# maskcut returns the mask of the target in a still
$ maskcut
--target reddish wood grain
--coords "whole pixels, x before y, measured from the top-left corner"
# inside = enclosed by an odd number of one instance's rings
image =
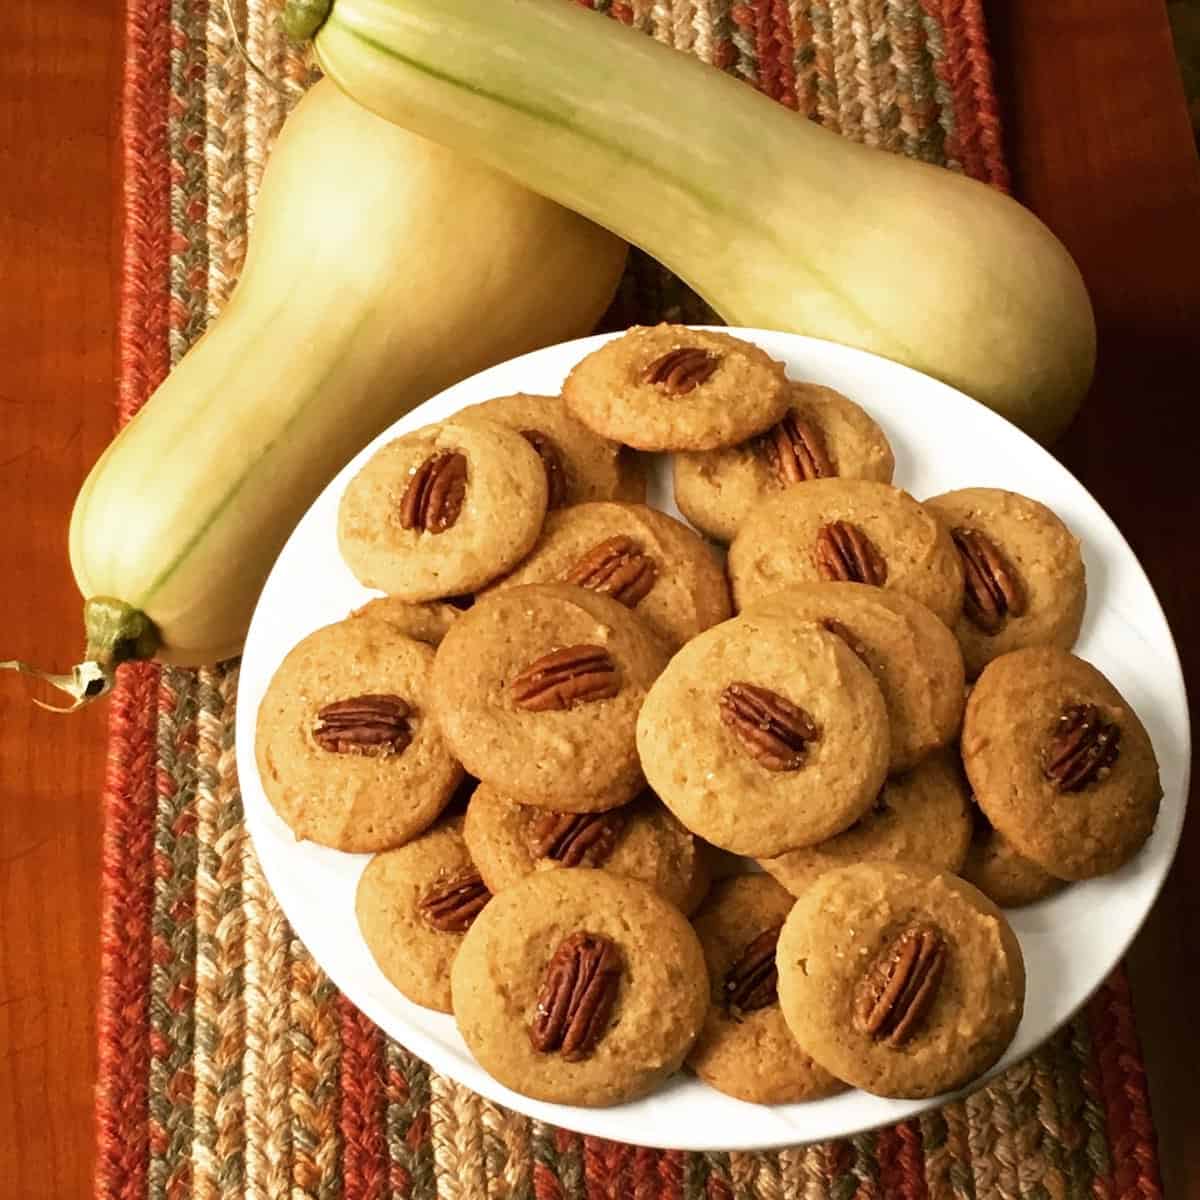
[[[1160,0],[997,0],[989,6],[1017,190],[1072,247],[1092,288],[1101,332],[1101,370],[1088,410],[1062,443],[1062,457],[1108,507],[1141,556],[1168,610],[1191,678],[1200,682],[1200,615],[1189,595],[1200,572],[1200,541],[1193,532],[1200,347],[1200,169],[1191,145]],[[112,429],[117,103],[121,49],[119,3],[91,0],[18,0],[7,8],[5,52],[0,57],[0,228],[0,497],[0,657],[15,655],[65,667],[78,652],[78,598],[65,560],[66,526],[74,491]],[[0,677],[0,1195],[33,1199],[87,1196],[91,1171],[100,781],[104,748],[103,713],[59,720],[31,708],[21,681]],[[1200,1055],[1192,1013],[1200,981],[1200,822],[1193,819],[1171,881],[1133,953],[1134,985],[1170,1196],[1200,1198],[1200,1111],[1193,1100]]]
[[[66,562],[66,523],[74,493],[111,434],[114,412],[114,188],[116,177],[116,100],[120,58],[120,6],[88,0],[22,1],[5,9],[5,46],[0,65],[0,392],[0,659],[15,656],[67,667],[81,650],[79,599]],[[25,1198],[82,1197],[89,1194],[93,1139],[91,1101],[95,1067],[93,1015],[98,953],[99,796],[104,757],[104,711],[68,719],[33,709],[23,680],[0,677],[0,1195]]]

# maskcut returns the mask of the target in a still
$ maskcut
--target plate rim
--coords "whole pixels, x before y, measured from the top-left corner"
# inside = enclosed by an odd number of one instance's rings
[[[752,1143],[699,1137],[665,1147],[634,1127],[614,1134],[606,1117],[627,1107],[590,1108],[547,1103],[512,1092],[474,1063],[479,1079],[462,1080],[455,1061],[432,1034],[406,1022],[398,1032],[396,1014],[381,1010],[370,991],[312,955],[342,993],[385,1032],[440,1073],[492,1101],[529,1116],[587,1135],[619,1139],[633,1145],[694,1151],[765,1150],[851,1136],[902,1121],[973,1094],[1017,1062],[1006,1054],[992,1069],[960,1090],[921,1100],[893,1100],[870,1096],[889,1110],[837,1133],[819,1132],[799,1141],[791,1128],[771,1132],[771,1117],[781,1106],[752,1105],[715,1092],[725,1102],[739,1104],[760,1117],[764,1132]],[[1104,983],[1152,912],[1176,857],[1187,808],[1191,768],[1191,740],[1186,683],[1175,638],[1155,588],[1121,529],[1091,491],[1044,447],[1008,420],[954,387],[907,366],[857,348],[805,335],[754,327],[692,325],[757,342],[759,338],[783,339],[791,346],[834,358],[869,360],[910,379],[913,386],[939,391],[953,403],[967,403],[983,421],[999,423],[1008,438],[1015,433],[1025,444],[1022,452],[1046,457],[1081,490],[1118,544],[1149,598],[1165,638],[1170,657],[1154,689],[1162,695],[1170,687],[1167,708],[1176,718],[1182,713],[1180,753],[1181,773],[1177,814],[1164,845],[1164,867],[1152,885],[1146,903],[1126,939],[1106,949],[1106,961],[1089,992],[1025,1053],[1032,1053],[1079,1014]],[[313,509],[326,502],[331,492],[343,490],[352,472],[383,443],[422,424],[420,413],[467,393],[453,411],[479,401],[469,393],[485,390],[491,376],[520,372],[531,360],[559,355],[574,361],[627,331],[619,330],[556,343],[490,366],[432,396],[384,429],[346,463],[307,508],[272,565],[254,609],[242,659],[254,663],[255,630],[264,613],[263,602],[284,559]],[[238,703],[235,721],[235,750],[244,803],[245,825],[264,877],[297,938],[308,944],[280,895],[276,880],[280,865],[273,854],[263,855],[261,812],[245,800],[248,780],[262,793],[253,748],[256,717],[249,704]],[[650,1098],[660,1097],[675,1086],[678,1076]],[[830,1102],[821,1099],[803,1105],[807,1111]],[[354,855],[365,863],[370,855]]]

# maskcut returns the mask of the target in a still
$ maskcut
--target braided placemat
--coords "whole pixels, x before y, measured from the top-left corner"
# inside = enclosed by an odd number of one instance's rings
[[[584,1137],[515,1115],[438,1075],[375,1028],[340,995],[294,936],[267,887],[244,828],[233,750],[237,665],[190,671],[143,665],[123,668],[112,702],[104,851],[97,1196],[127,1200],[335,1200],[706,1197],[902,1198],[1152,1198],[1160,1195],[1154,1141],[1127,986],[1117,974],[1077,1020],[993,1086],[928,1116],[847,1140],[772,1153],[661,1153]],[[240,268],[264,162],[290,101],[244,66],[218,0],[129,0],[123,130],[125,171],[121,418],[128,419],[222,305]],[[979,0],[595,0],[594,7],[710,61],[842,134],[1006,185]],[[637,254],[606,324],[708,317],[701,304],[656,264]],[[301,87],[310,77],[302,57],[286,46],[267,0],[233,0],[232,15],[252,57],[273,78]]]

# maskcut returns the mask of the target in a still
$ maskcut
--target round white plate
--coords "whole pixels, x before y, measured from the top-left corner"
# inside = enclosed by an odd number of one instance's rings
[[[1165,797],[1154,835],[1128,867],[1010,915],[1028,965],[1025,1019],[997,1071],[1025,1056],[1075,1012],[1113,968],[1146,916],[1168,870],[1181,830],[1188,784],[1189,732],[1184,684],[1174,643],[1155,595],[1132,551],[1105,512],[1064,468],[1019,430],[963,394],[900,365],[853,349],[795,335],[734,329],[788,365],[790,376],[834,387],[863,405],[883,426],[896,452],[896,483],[920,498],[970,484],[1011,488],[1045,502],[1082,538],[1090,592],[1078,653],[1099,666],[1138,711],[1150,732],[1161,766]],[[684,1074],[640,1102],[604,1109],[558,1106],[524,1098],[495,1082],[471,1059],[450,1018],[405,1000],[381,975],[358,931],[354,911],[355,886],[367,859],[296,841],[268,804],[260,785],[253,754],[256,712],[269,679],[291,646],[317,627],[336,621],[370,597],[339,559],[335,513],[344,487],[381,443],[490,397],[518,391],[555,394],[571,365],[606,339],[593,337],[535,352],[486,371],[430,399],[363,450],[331,483],[297,526],[269,576],[251,624],[242,664],[237,721],[237,753],[247,824],[267,878],[295,931],[339,988],[384,1030],[439,1071],[512,1109],[571,1129],[626,1142],[682,1149],[758,1149],[839,1137],[908,1117],[940,1101],[894,1102],[855,1091],[807,1104],[763,1108],[728,1098]],[[651,479],[651,502],[676,516],[664,461]]]

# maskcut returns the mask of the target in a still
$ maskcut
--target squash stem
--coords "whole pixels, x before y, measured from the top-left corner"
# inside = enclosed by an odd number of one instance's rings
[[[282,24],[289,37],[296,41],[305,41],[314,37],[328,18],[334,0],[287,0],[282,13]]]
[[[69,675],[46,672],[20,660],[0,661],[0,669],[17,671],[44,681],[73,699],[72,703],[65,707],[51,705],[35,698],[34,703],[48,711],[59,713],[69,713],[95,701],[110,691],[114,681],[113,673],[94,661],[86,661],[75,666]]]
[[[86,659],[99,665],[110,674],[121,662],[150,659],[161,645],[161,637],[156,626],[145,613],[120,600],[109,597],[89,597],[84,604],[84,621],[87,640]]]
[[[46,682],[73,699],[68,707],[56,707],[35,699],[35,703],[49,711],[64,713],[75,711],[107,694],[114,684],[116,668],[123,662],[152,658],[162,643],[156,626],[143,612],[122,601],[107,597],[91,597],[85,602],[84,617],[87,642],[84,661],[74,666],[70,674],[58,674],[44,671],[20,660],[0,661],[0,669],[14,670]]]

